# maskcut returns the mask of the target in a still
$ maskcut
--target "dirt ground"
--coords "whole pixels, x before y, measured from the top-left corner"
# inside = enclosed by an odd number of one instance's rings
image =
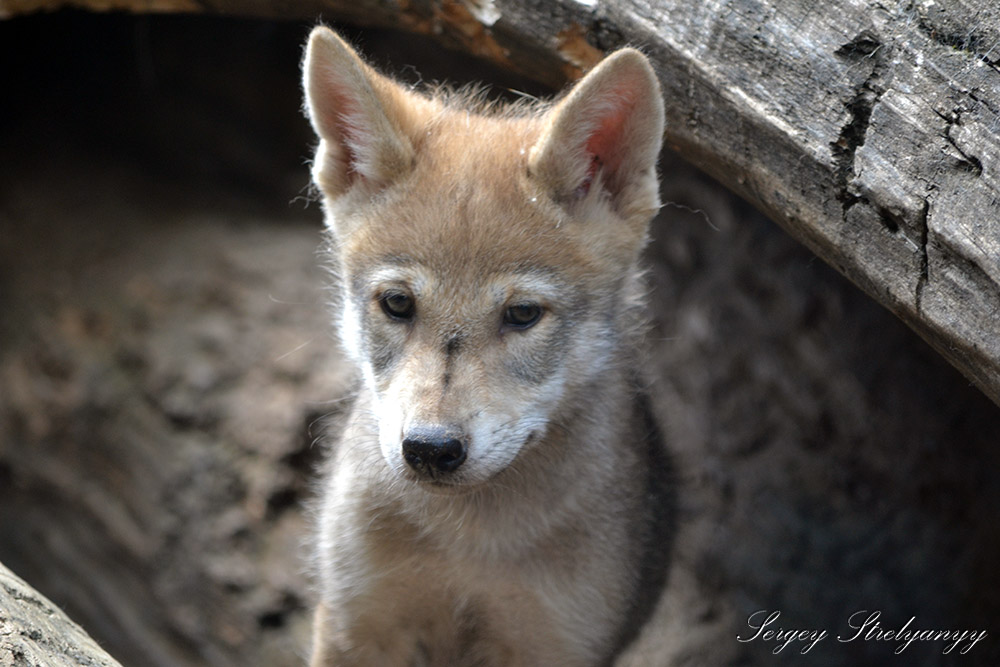
[[[308,508],[316,465],[350,391],[351,377],[334,343],[320,256],[321,212],[308,201],[306,160],[312,140],[299,110],[298,61],[307,26],[184,17],[135,17],[65,13],[0,21],[0,300],[0,560],[62,606],[125,665],[301,665],[309,642]],[[672,616],[662,634],[672,665],[1000,665],[1000,411],[905,327],[760,215],[672,155],[662,163],[664,207],[648,249],[655,403],[677,464],[680,517],[669,593]],[[501,87],[527,85],[412,39],[366,32],[359,43],[408,78],[467,80],[486,78]],[[939,642],[916,642],[896,657],[896,641],[836,641],[852,634],[847,619],[860,610],[882,611],[882,627],[932,629],[986,630],[990,635],[963,655]],[[774,655],[776,644],[754,636],[747,619],[757,610],[780,611],[784,629],[826,629],[830,636],[803,656],[801,641]]]

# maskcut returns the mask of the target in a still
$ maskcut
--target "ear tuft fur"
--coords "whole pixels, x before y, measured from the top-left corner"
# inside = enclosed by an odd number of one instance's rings
[[[313,179],[327,197],[336,198],[360,182],[377,189],[397,180],[413,163],[414,149],[404,130],[405,112],[398,102],[408,93],[396,84],[372,70],[345,41],[328,28],[319,25],[310,35],[303,63],[303,79],[307,115],[321,140],[313,167]]]
[[[530,151],[529,172],[560,202],[570,202],[582,198],[598,183],[609,195],[616,209],[626,215],[648,213],[658,206],[655,167],[661,144],[664,124],[664,111],[659,84],[647,59],[637,50],[626,48],[611,54],[575,85],[568,95],[550,111],[541,137]]]

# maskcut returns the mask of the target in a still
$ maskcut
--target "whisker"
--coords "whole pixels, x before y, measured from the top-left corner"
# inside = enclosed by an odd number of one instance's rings
[[[289,351],[281,355],[272,361],[276,362],[280,361],[306,347],[312,343],[315,339],[311,338]]]

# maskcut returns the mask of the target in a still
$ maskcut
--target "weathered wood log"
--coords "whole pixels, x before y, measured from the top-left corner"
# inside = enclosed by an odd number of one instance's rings
[[[791,0],[728,0],[647,2],[582,0],[535,3],[524,0],[418,0],[388,3],[377,0],[314,0],[300,3],[236,0],[0,0],[0,16],[60,6],[143,11],[194,10],[282,17],[325,17],[370,26],[389,26],[432,35],[446,45],[466,50],[555,86],[578,75],[608,51],[626,43],[641,45],[655,62],[667,97],[667,144],[751,202],[911,326],[997,403],[1000,397],[1000,8],[987,0],[951,0],[905,3],[847,2],[802,3]]]
[[[0,664],[4,667],[27,667],[38,665],[49,667],[120,667],[119,663],[98,646],[96,642],[53,603],[0,563]]]

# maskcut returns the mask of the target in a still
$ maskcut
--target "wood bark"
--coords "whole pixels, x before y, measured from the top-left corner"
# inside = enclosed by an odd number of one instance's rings
[[[312,0],[296,4],[269,0],[0,0],[0,16],[62,6],[143,11],[203,11],[277,17],[323,17],[369,26],[395,27],[422,33],[555,86],[577,76],[607,52],[627,43],[641,46],[653,60],[664,88],[668,115],[667,144],[761,209],[790,233],[911,326],[996,402],[1000,402],[1000,41],[1000,7],[987,0],[953,0],[880,3],[845,0],[818,3],[783,0],[632,1],[422,0]]]
[[[101,649],[81,627],[69,619],[59,608],[0,563],[0,667],[26,667],[43,664],[47,667],[121,667],[119,663]]]

